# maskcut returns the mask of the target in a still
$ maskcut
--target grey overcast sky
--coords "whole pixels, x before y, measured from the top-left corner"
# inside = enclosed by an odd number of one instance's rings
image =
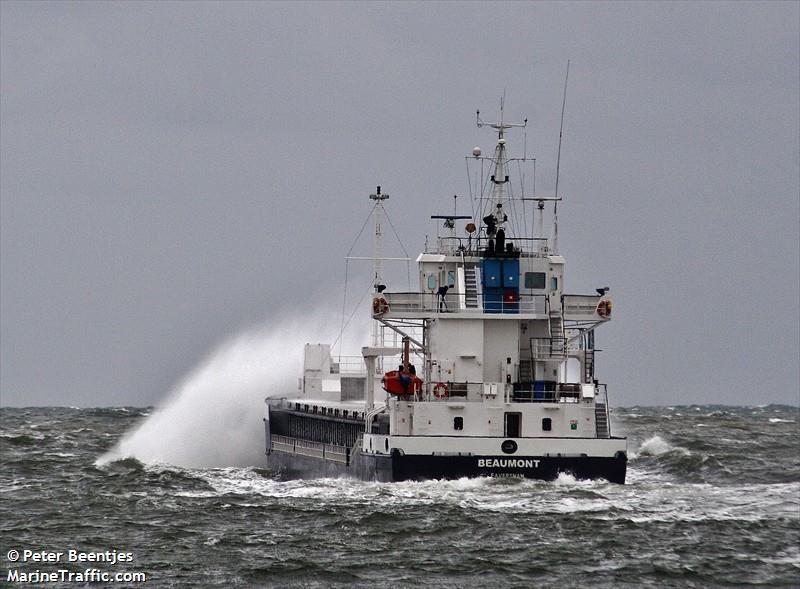
[[[1,382],[2,405],[146,405],[156,403],[219,342],[243,329],[326,305],[340,312],[345,255],[369,210],[368,194],[380,183],[392,196],[387,207],[412,256],[434,230],[428,215],[451,210],[453,193],[468,194],[464,158],[475,144],[491,148],[492,136],[474,126],[475,109],[493,118],[505,89],[508,119],[529,118],[528,151],[537,157],[537,191],[552,191],[564,68],[571,61],[562,162],[561,250],[567,259],[566,290],[581,293],[609,284],[615,297],[615,318],[597,337],[604,351],[598,370],[618,404],[726,403],[730,404],[797,403],[800,387],[799,168],[800,4],[793,2],[456,3],[0,2]],[[519,133],[509,143],[521,148]]]

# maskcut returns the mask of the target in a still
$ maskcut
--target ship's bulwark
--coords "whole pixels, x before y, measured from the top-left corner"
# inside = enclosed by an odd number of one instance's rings
[[[534,457],[502,458],[494,456],[481,457],[465,456],[396,456],[392,456],[394,480],[417,480],[437,478],[454,479],[465,477],[485,476],[507,478],[524,478],[546,480],[555,480],[562,473],[571,475],[578,479],[605,479],[611,482],[623,484],[625,480],[627,459],[623,455],[615,458],[595,457]]]
[[[351,465],[345,465],[306,456],[281,452],[272,452],[268,457],[268,467],[285,479],[347,476],[369,481],[388,482],[413,480],[456,479],[468,477],[519,478],[543,480],[556,480],[561,473],[573,476],[577,479],[604,479],[610,482],[623,484],[625,480],[627,461],[624,456],[614,458],[592,457],[522,457],[511,459],[494,456],[479,457],[471,456],[412,456],[395,453],[390,456],[376,456],[353,452]]]

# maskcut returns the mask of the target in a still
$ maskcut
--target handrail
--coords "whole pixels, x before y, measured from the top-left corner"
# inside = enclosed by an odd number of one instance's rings
[[[597,307],[602,297],[598,295],[583,295],[563,294],[561,298],[563,311],[564,315],[582,315],[594,318],[600,318],[597,314]]]
[[[459,252],[465,252],[474,255],[480,255],[481,251],[490,238],[484,232],[476,236],[465,237],[453,236],[437,236],[437,240],[439,253],[445,253],[456,254]],[[514,251],[522,257],[539,257],[549,255],[548,238],[540,237],[524,237],[506,236],[506,243],[522,244],[529,247],[516,247]],[[454,244],[448,248],[451,242]]]
[[[547,315],[549,307],[548,294],[532,294],[520,293],[515,301],[507,301],[503,299],[488,302],[484,297],[478,296],[478,307],[466,307],[466,293],[449,293],[443,296],[430,292],[384,292],[383,295],[389,306],[388,316],[393,312],[402,313],[410,313],[421,312],[426,313],[457,314],[509,314],[530,313],[540,315]]]
[[[356,423],[363,422],[365,412],[352,409],[345,409],[333,407],[325,405],[319,405],[304,399],[284,399],[279,399],[278,407],[292,411],[309,415],[310,417],[318,416],[322,417],[323,415]]]
[[[513,383],[508,391],[508,397],[514,402],[551,403],[579,403],[583,398],[583,386],[589,383],[559,383],[551,381],[527,381]],[[429,402],[483,402],[484,396],[489,394],[489,385],[496,385],[496,396],[503,396],[506,391],[505,384],[499,383],[438,381],[435,377],[426,382],[422,400]],[[594,398],[599,402],[606,402],[606,384],[595,384],[595,393]],[[446,386],[447,396],[437,397],[433,394],[433,387],[440,383]]]
[[[349,465],[350,453],[350,447],[301,439],[287,436],[277,435],[271,435],[271,450],[292,454],[295,454]]]
[[[366,367],[364,363],[363,356],[347,356],[343,355],[338,357],[333,361],[331,363],[331,374],[340,374],[344,376],[348,376],[352,375],[357,376],[364,376],[366,373]]]
[[[366,412],[364,419],[365,425],[365,431],[367,432],[371,431],[372,421],[374,417],[387,410],[389,406],[385,405],[380,406]]]

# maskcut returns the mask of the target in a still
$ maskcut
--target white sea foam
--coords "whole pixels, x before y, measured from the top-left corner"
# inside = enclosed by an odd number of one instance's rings
[[[303,345],[309,341],[332,341],[330,332],[337,314],[328,310],[320,310],[299,320],[289,320],[246,331],[225,342],[198,367],[179,383],[168,397],[167,401],[134,430],[126,434],[113,449],[98,459],[98,465],[132,456],[145,464],[162,463],[197,468],[264,465],[264,397],[295,393],[301,372]]]
[[[264,476],[255,468],[202,469],[177,469],[173,467],[149,466],[148,470],[173,470],[203,480],[210,488],[175,493],[175,497],[200,498],[238,496],[233,502],[239,507],[256,508],[279,501],[305,505],[310,509],[327,510],[329,506],[361,508],[366,507],[392,511],[399,507],[452,506],[466,511],[503,514],[581,514],[588,518],[613,521],[624,520],[638,522],[767,521],[779,517],[800,521],[800,503],[797,499],[800,483],[756,484],[719,487],[705,483],[676,483],[659,478],[631,476],[628,485],[617,485],[600,481],[583,481],[564,474],[553,482],[495,479],[488,478],[389,483],[366,482],[344,478],[280,481]]]
[[[673,451],[678,451],[687,455],[691,453],[684,448],[674,446],[659,436],[655,435],[642,442],[642,443],[637,451],[631,451],[628,456],[632,459],[642,456],[658,456]]]
[[[593,481],[587,480],[581,480],[577,479],[574,475],[564,472],[560,472],[554,482],[555,485],[560,486],[567,486],[569,487],[579,485],[585,485],[583,486],[591,485]]]
[[[795,420],[788,419],[774,418],[769,418],[768,422],[773,423],[795,423]]]
[[[603,481],[579,481],[568,475],[562,475],[557,482],[479,478],[451,480],[410,481],[395,483],[368,482],[344,478],[279,481],[263,476],[255,469],[229,468],[228,469],[184,470],[185,474],[197,477],[207,483],[210,489],[178,492],[177,497],[202,498],[236,495],[248,498],[249,502],[258,497],[274,500],[306,501],[323,510],[327,504],[359,506],[364,505],[380,505],[386,508],[405,506],[451,505],[471,511],[505,513],[551,513],[598,512],[608,509],[609,503],[601,494],[595,494],[585,497],[564,497],[563,492],[572,489],[607,489],[615,486]],[[247,503],[257,508],[257,503]]]

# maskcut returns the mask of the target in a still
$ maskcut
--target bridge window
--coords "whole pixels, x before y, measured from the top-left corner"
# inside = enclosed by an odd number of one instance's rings
[[[463,417],[459,416],[458,416],[454,418],[453,423],[454,430],[459,431],[463,430]]]
[[[544,289],[546,282],[546,274],[542,272],[526,272],[524,276],[524,285],[526,289]]]
[[[429,274],[427,280],[427,285],[428,289],[433,290],[437,288],[437,276],[434,274]]]
[[[552,276],[554,277],[551,277],[551,290],[555,291],[558,290],[558,279],[556,276]]]
[[[552,422],[551,418],[543,418],[542,421],[542,430],[545,431],[552,431]]]

